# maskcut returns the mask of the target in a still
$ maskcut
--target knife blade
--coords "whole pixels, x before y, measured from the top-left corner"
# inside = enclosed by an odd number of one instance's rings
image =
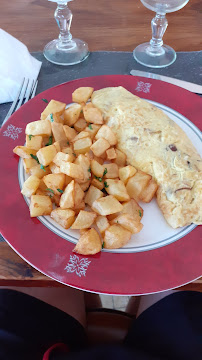
[[[144,72],[144,71],[135,70],[131,70],[130,73],[130,74],[134,76],[139,76],[154,79],[160,80],[162,81],[176,85],[197,94],[202,94],[202,86],[197,84],[178,79],[165,76],[153,73]]]

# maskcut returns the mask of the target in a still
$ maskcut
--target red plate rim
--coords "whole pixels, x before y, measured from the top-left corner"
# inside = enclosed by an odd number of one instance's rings
[[[165,105],[180,113],[193,122],[196,126],[200,127],[200,118],[202,111],[202,102],[200,97],[181,88],[158,80],[135,77],[128,75],[104,75],[74,80],[57,86],[47,90],[38,95],[20,108],[3,126],[0,133],[1,137],[0,149],[2,154],[1,161],[2,174],[7,174],[0,177],[0,183],[2,191],[2,205],[1,228],[2,234],[8,243],[22,258],[39,271],[51,278],[67,285],[84,290],[93,292],[118,295],[139,295],[163,291],[181,286],[199,278],[202,273],[202,254],[201,227],[197,227],[184,237],[171,244],[160,248],[139,253],[125,254],[102,253],[91,257],[77,256],[72,253],[73,244],[59,237],[46,228],[38,219],[29,217],[29,211],[20,191],[18,180],[18,159],[11,150],[16,146],[24,143],[24,130],[27,123],[38,119],[45,106],[42,98],[59,100],[71,104],[71,94],[78,86],[91,86],[97,89],[110,86],[123,86],[136,95]]]

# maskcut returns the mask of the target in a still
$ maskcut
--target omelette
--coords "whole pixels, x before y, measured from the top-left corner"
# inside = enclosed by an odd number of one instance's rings
[[[107,125],[112,128],[118,139],[118,143],[117,148],[126,154],[128,164],[132,165],[141,170],[153,176],[159,186],[157,193],[157,202],[166,220],[171,227],[176,228],[185,226],[192,223],[197,224],[202,224],[202,212],[201,208],[202,198],[202,160],[191,142],[183,130],[162,111],[148,102],[132,94],[121,86],[105,88],[94,92],[91,99],[93,104],[102,111]]]

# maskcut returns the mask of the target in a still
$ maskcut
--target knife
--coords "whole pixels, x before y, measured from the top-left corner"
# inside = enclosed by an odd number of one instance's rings
[[[135,70],[131,70],[130,73],[131,75],[135,76],[139,76],[153,79],[162,80],[162,81],[176,85],[197,94],[202,94],[202,86],[197,84],[181,80],[174,78],[169,77],[153,73],[144,72],[144,71]]]

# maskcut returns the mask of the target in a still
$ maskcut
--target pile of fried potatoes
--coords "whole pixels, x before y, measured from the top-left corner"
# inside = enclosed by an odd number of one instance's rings
[[[41,119],[27,124],[26,129],[26,146],[18,146],[12,151],[22,158],[25,171],[29,176],[23,185],[21,193],[27,197],[31,197],[30,210],[30,217],[49,215],[59,224],[66,229],[70,228],[80,230],[80,237],[73,251],[85,255],[91,255],[100,252],[102,248],[111,249],[123,247],[130,239],[132,234],[138,233],[143,227],[141,220],[144,210],[138,205],[138,201],[150,202],[157,189],[157,185],[151,176],[127,164],[126,155],[116,148],[117,140],[115,135],[110,128],[104,122],[103,113],[89,101],[94,89],[90,87],[82,87],[75,90],[72,95],[72,100],[74,104],[67,108],[61,101],[41,99],[48,103],[41,115]]]

